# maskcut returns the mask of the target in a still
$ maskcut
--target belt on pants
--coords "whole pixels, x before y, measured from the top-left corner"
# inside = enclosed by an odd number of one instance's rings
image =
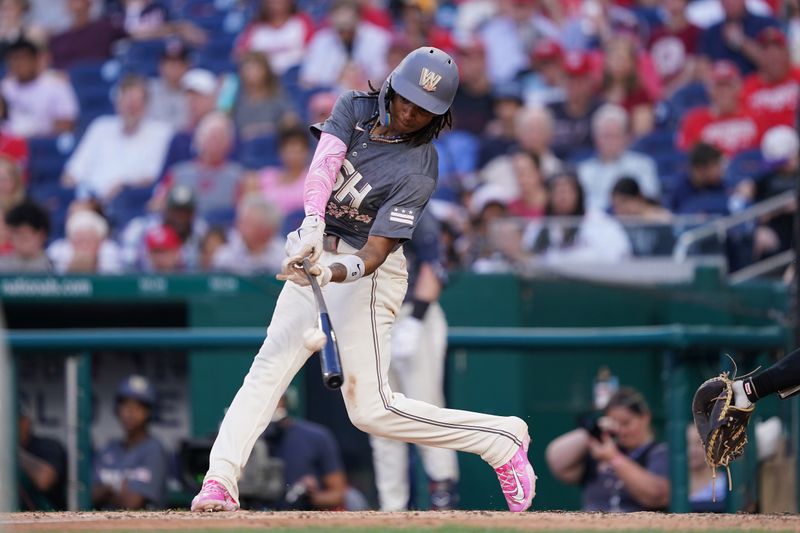
[[[337,251],[340,238],[339,236],[330,234],[323,234],[323,249],[324,251],[336,253]]]

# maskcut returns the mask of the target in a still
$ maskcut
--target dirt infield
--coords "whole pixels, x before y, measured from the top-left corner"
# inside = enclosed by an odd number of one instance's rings
[[[564,512],[533,512],[516,515],[510,513],[473,511],[384,513],[380,512],[248,512],[195,514],[184,511],[165,511],[161,512],[118,512],[26,513],[0,514],[0,522],[4,531],[20,532],[37,531],[135,531],[148,530],[177,531],[247,530],[252,529],[316,529],[333,532],[338,528],[362,528],[369,531],[380,531],[388,529],[411,530],[439,529],[456,531],[460,528],[483,531],[502,530],[525,531],[800,531],[800,515],[718,515],[700,514],[676,515],[653,513],[611,514]]]

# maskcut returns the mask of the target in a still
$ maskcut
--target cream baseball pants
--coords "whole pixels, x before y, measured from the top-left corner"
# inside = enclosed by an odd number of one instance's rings
[[[518,417],[504,417],[439,407],[392,392],[388,378],[390,358],[389,348],[392,325],[401,306],[407,287],[407,274],[402,248],[390,254],[380,269],[352,283],[330,283],[322,289],[337,337],[344,375],[342,393],[350,420],[358,428],[373,435],[418,444],[479,454],[494,469],[510,460],[527,434],[527,425]],[[268,425],[279,400],[293,378],[311,354],[303,344],[303,332],[316,324],[318,313],[311,289],[287,281],[279,296],[266,338],[225,415],[210,454],[210,466],[205,479],[219,481],[238,502],[237,481],[256,441]],[[352,253],[357,250],[340,240],[336,253],[324,252],[320,260],[326,264],[334,263],[337,253]]]
[[[443,310],[435,301],[428,307],[422,322],[422,331],[417,350],[408,360],[393,360],[389,370],[389,384],[393,391],[401,392],[409,397],[440,407],[444,406],[444,375],[447,345],[447,324]],[[373,435],[370,440],[372,447],[376,484],[381,511],[398,511],[407,509],[410,492],[408,449],[404,442]],[[433,481],[457,480],[459,476],[458,463],[455,450],[428,446],[417,446],[426,475]],[[411,314],[412,304],[406,303],[401,307],[398,317],[402,318]]]

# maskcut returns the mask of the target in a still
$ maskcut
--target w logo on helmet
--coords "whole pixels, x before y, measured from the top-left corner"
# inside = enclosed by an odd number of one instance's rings
[[[427,68],[422,68],[420,77],[419,81],[419,85],[425,90],[429,92],[434,92],[438,83],[439,83],[442,78],[442,76],[432,71]]]

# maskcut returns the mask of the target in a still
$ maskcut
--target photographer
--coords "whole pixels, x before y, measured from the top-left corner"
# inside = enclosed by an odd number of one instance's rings
[[[668,476],[668,456],[666,444],[655,442],[651,426],[651,413],[642,395],[634,389],[623,387],[611,397],[595,427],[575,429],[555,439],[546,449],[546,459],[554,476],[565,483],[578,484],[582,487],[582,510],[589,511],[625,512],[667,510],[670,498],[670,482]]]

